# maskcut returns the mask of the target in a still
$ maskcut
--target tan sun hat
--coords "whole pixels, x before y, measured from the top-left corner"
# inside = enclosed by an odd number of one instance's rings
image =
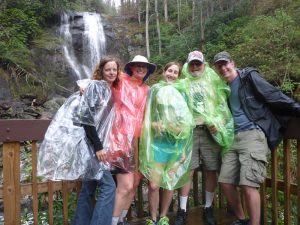
[[[125,65],[124,69],[127,74],[131,76],[132,74],[131,68],[130,67],[136,63],[145,63],[147,65],[148,71],[143,80],[146,81],[150,75],[151,74],[156,70],[156,65],[152,63],[149,63],[148,59],[145,57],[141,55],[136,55],[132,60]]]

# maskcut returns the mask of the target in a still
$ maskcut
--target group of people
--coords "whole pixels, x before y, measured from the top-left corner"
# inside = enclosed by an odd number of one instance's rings
[[[215,69],[210,68],[201,51],[189,52],[186,63],[182,66],[177,62],[169,62],[163,69],[162,80],[150,87],[144,83],[156,69],[156,65],[150,62],[144,56],[138,55],[124,66],[125,73],[121,72],[119,60],[112,57],[104,57],[96,67],[91,79],[77,81],[80,90],[70,96],[58,111],[51,123],[39,148],[38,165],[38,174],[50,180],[69,180],[82,179],[82,185],[73,222],[74,225],[90,224],[95,225],[127,225],[126,216],[140,181],[144,177],[149,181],[148,190],[150,218],[145,221],[146,225],[169,225],[167,214],[173,197],[173,190],[180,188],[178,212],[174,224],[183,225],[187,223],[187,202],[194,171],[203,161],[203,171],[205,178],[205,204],[203,210],[203,218],[206,225],[217,225],[212,208],[216,187],[219,182],[237,219],[231,225],[260,225],[260,197],[258,188],[266,176],[267,156],[269,149],[273,150],[280,142],[288,121],[292,117],[300,117],[300,104],[287,96],[269,83],[253,68],[237,69],[233,60],[228,52],[221,52],[215,55],[213,62]],[[241,203],[238,186],[244,195],[248,213],[250,219],[246,219]],[[163,189],[160,197],[159,188]]]

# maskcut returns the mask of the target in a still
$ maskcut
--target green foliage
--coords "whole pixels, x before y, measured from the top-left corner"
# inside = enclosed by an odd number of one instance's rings
[[[43,30],[37,38],[33,40],[34,49],[35,48],[41,49],[45,49],[49,51],[50,51],[51,54],[52,50],[54,52],[57,47],[63,43],[63,40],[60,39],[56,37],[50,36],[52,35],[48,32],[44,30]]]
[[[0,12],[0,30],[3,32],[0,32],[0,58],[7,59],[28,69],[31,65],[30,57],[30,53],[28,48],[30,41],[32,41],[41,30],[38,23],[38,19],[31,10],[27,10],[27,6],[22,9],[14,8],[9,8]]]
[[[299,24],[295,16],[297,13],[292,10],[281,9],[275,11],[274,14],[257,16],[241,15],[241,11],[222,13],[210,20],[206,26],[206,41],[205,48],[206,58],[212,59],[217,52],[225,50],[231,53],[238,67],[252,66],[258,68],[261,72],[268,80],[272,80],[279,87],[284,91],[288,93],[293,93],[297,86],[297,83],[300,79],[300,56],[299,52],[300,38]],[[208,29],[213,27],[215,29]],[[298,8],[300,5],[298,2]]]
[[[273,80],[280,84],[284,84],[289,81],[290,76],[299,76],[299,74],[292,74],[291,67],[292,69],[294,63],[299,61],[299,54],[296,49],[292,48],[293,42],[300,38],[299,32],[295,32],[297,28],[296,22],[284,11],[281,10],[276,12],[274,16],[259,16],[246,25],[243,29],[237,31],[233,37],[233,42],[235,42],[235,46],[232,52],[242,65],[252,65],[260,68],[263,74],[265,74],[268,79]]]
[[[53,206],[53,219],[56,225],[62,225],[64,224],[63,217],[63,201],[62,192],[60,191],[56,191],[53,196],[54,201]],[[48,219],[48,206],[46,194],[42,193],[38,195],[38,206],[39,210],[38,215],[38,224],[45,225],[49,224]],[[75,192],[70,192],[68,196],[68,221],[70,224],[75,212],[76,202],[77,197]],[[22,224],[26,225],[33,224],[34,220],[33,219],[33,215],[32,211],[27,208],[24,208],[22,212],[21,221]]]
[[[154,53],[151,59],[156,62],[159,68],[163,67],[167,62],[172,61],[177,61],[182,63],[186,62],[187,53],[196,49],[197,49],[198,41],[198,37],[195,37],[195,29],[191,27],[188,27],[182,31],[178,31],[176,25],[169,23],[162,23],[160,29],[161,27],[162,56],[158,56],[158,43],[156,35],[150,39],[150,45],[151,49],[150,50]],[[156,28],[152,27],[153,31]]]

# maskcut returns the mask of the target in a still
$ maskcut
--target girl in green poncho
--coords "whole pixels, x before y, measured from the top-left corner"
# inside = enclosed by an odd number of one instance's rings
[[[192,146],[193,117],[188,105],[185,82],[180,81],[176,81],[180,73],[180,65],[175,62],[170,62],[165,66],[163,74],[165,81],[161,81],[153,86],[150,91],[148,98],[140,145],[140,170],[149,181],[149,199],[151,219],[146,221],[146,224],[152,224],[156,223],[157,217],[157,212],[159,204],[159,187],[164,188],[162,205],[162,209],[160,214],[160,218],[157,224],[168,224],[168,219],[166,215],[173,196],[173,190],[184,185],[189,179],[189,168]]]

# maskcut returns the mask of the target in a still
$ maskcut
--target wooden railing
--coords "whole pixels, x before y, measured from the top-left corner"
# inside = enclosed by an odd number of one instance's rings
[[[38,193],[48,193],[48,218],[49,224],[54,224],[53,219],[53,193],[58,190],[62,190],[63,202],[63,216],[64,224],[67,224],[68,218],[67,212],[68,208],[68,194],[70,190],[79,190],[80,186],[77,182],[68,182],[64,181],[60,182],[54,182],[50,181],[44,182],[38,182],[37,177],[37,142],[43,139],[46,130],[50,122],[49,120],[0,120],[0,142],[3,142],[3,184],[0,188],[0,198],[4,200],[4,224],[13,225],[21,224],[21,210],[20,201],[23,196],[32,196],[32,205],[34,224],[38,224]],[[30,183],[20,183],[20,149],[23,142],[30,142],[31,147],[32,175],[32,179]]]
[[[300,224],[300,118],[295,118],[289,122],[283,143],[283,148],[282,155],[279,155],[279,151],[271,151],[270,170],[270,177],[267,178],[265,183],[261,187],[262,215],[262,224],[267,224],[278,225],[280,220],[283,220],[285,225],[289,225]],[[280,213],[279,206],[280,199],[278,198],[283,195],[283,215]],[[297,209],[292,212],[292,197],[296,198],[293,205]],[[296,159],[294,165],[292,165],[292,159]],[[269,215],[268,211],[272,211]],[[292,182],[292,177],[295,180]],[[271,193],[269,198],[269,192]]]
[[[42,140],[45,132],[50,122],[49,120],[0,120],[0,142],[2,142],[3,156],[3,185],[0,186],[0,199],[4,199],[4,221],[5,225],[16,225],[21,224],[21,208],[20,199],[24,196],[28,195],[32,197],[32,207],[34,224],[39,224],[38,217],[39,212],[38,201],[38,195],[41,193],[46,193],[48,197],[48,221],[49,225],[56,224],[53,218],[53,205],[54,207],[53,195],[55,191],[59,190],[62,194],[63,201],[62,206],[63,222],[65,225],[69,224],[68,209],[68,200],[71,192],[78,193],[80,189],[80,181],[73,182],[67,181],[55,182],[51,181],[43,182],[38,182],[37,177],[37,142]],[[283,144],[283,160],[281,161],[277,151],[271,152],[271,175],[261,187],[262,203],[262,224],[272,224],[277,225],[282,216],[278,212],[279,202],[279,192],[284,194],[283,216],[284,224],[289,225],[293,224],[296,219],[296,224],[300,224],[300,171],[300,141],[300,119],[295,119],[289,124]],[[31,182],[26,183],[20,182],[20,148],[24,142],[30,143],[31,147],[32,165],[32,177]],[[195,173],[193,181],[193,194],[191,198],[193,203],[190,208],[202,204],[203,196],[203,185],[199,186],[199,178],[198,173]],[[144,217],[143,196],[142,186],[140,185],[137,192],[136,203],[136,210],[138,219]],[[291,160],[292,154],[296,154],[297,160],[296,170],[297,174],[296,184],[291,182]],[[215,207],[221,208],[225,208],[225,200],[220,190],[218,194],[218,199],[215,203]],[[291,199],[293,196],[297,198],[296,203],[297,208],[296,217],[292,222]],[[284,165],[281,172],[278,167],[279,163]],[[284,174],[282,180],[279,176],[280,172]],[[292,139],[295,147],[291,148]],[[175,210],[172,204],[171,211]],[[202,192],[202,198],[198,195]],[[204,177],[202,176],[202,185]]]

